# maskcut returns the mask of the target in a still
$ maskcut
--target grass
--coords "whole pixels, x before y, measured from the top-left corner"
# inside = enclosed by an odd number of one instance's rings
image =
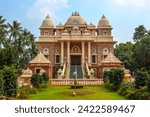
[[[32,95],[31,95],[26,99],[31,100],[125,100],[125,97],[123,97],[119,95],[115,92],[110,91],[110,90],[103,86],[84,86],[84,88],[80,89],[78,89],[76,90],[77,94],[76,96],[72,96],[72,93],[73,89],[70,89],[70,86],[49,86],[48,88],[41,91],[36,94]]]

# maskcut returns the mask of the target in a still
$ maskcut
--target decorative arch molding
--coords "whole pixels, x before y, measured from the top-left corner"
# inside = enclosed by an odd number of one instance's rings
[[[43,51],[44,56],[45,55],[49,55],[49,49],[48,48],[44,48]]]
[[[59,55],[61,52],[59,48],[56,48],[55,50],[55,54]]]
[[[71,53],[81,53],[81,50],[79,46],[73,46],[71,49]]]
[[[97,55],[97,51],[96,48],[92,48],[91,53],[93,55]]]
[[[109,52],[108,48],[104,48],[103,51],[103,55],[108,55],[109,53]]]

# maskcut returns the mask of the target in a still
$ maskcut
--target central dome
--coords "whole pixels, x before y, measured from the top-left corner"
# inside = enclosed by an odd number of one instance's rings
[[[75,26],[75,25],[80,27],[81,26],[87,26],[87,24],[84,20],[80,15],[78,12],[73,12],[71,16],[70,16],[65,24],[65,26],[66,26],[70,27]]]

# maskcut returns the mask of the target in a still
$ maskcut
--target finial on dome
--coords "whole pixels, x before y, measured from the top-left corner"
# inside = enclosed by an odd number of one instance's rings
[[[50,18],[49,14],[47,14],[46,18]]]
[[[76,12],[72,12],[72,16],[79,16],[79,12],[75,11]]]
[[[106,18],[104,14],[103,14],[102,18]]]

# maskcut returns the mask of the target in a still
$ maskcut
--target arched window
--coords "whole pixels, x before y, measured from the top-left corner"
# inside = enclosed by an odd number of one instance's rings
[[[105,59],[109,53],[109,50],[106,48],[104,48],[103,51],[103,59]]]
[[[60,50],[61,49],[57,48],[55,50],[55,64],[60,64]]]
[[[49,49],[48,48],[44,48],[43,51],[44,56],[48,59],[49,51]]]
[[[97,62],[97,53],[96,48],[93,48],[91,52],[91,62],[92,64],[96,64]]]

